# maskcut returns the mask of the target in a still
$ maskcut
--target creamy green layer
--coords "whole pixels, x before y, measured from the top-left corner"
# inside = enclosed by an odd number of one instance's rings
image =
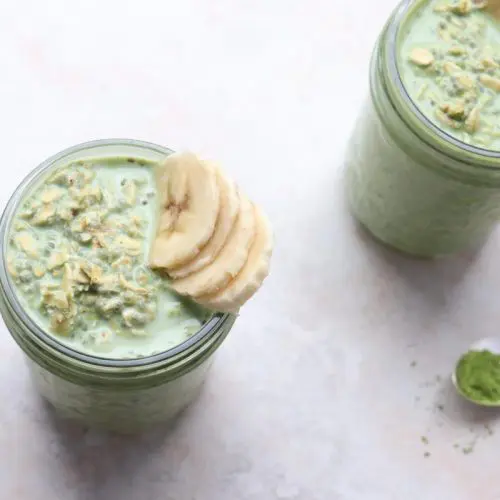
[[[152,164],[144,160],[128,158],[107,158],[83,162],[76,162],[55,171],[26,195],[10,226],[7,266],[18,296],[27,313],[47,332],[59,341],[83,353],[117,359],[144,357],[167,350],[181,343],[200,329],[209,314],[192,303],[182,299],[169,289],[167,281],[147,267],[147,258],[151,241],[156,231],[157,198]]]
[[[500,150],[500,24],[485,9],[485,2],[474,2],[470,0],[422,0],[416,3],[401,26],[398,59],[398,66],[404,84],[411,98],[425,116],[444,131],[463,142],[487,149]]]

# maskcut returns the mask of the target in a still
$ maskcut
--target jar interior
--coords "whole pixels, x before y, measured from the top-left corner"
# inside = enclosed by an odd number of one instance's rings
[[[487,127],[483,112],[479,112],[476,101],[470,100],[468,94],[461,95],[461,80],[466,86],[479,80],[479,72],[471,81],[467,68],[472,56],[465,62],[464,56],[458,55],[459,50],[473,50],[466,44],[470,37],[458,40],[452,39],[447,41],[439,39],[441,22],[455,28],[452,23],[456,17],[463,21],[466,17],[444,12],[437,12],[433,10],[446,3],[438,0],[409,0],[402,3],[396,10],[388,26],[386,34],[385,61],[394,87],[399,95],[395,98],[401,101],[414,117],[408,117],[424,140],[433,135],[447,148],[454,151],[457,156],[463,156],[464,160],[471,158],[479,163],[485,158],[495,158],[493,162],[484,163],[498,169],[497,160],[500,148],[500,140],[490,140],[497,132]],[[498,41],[500,48],[500,23],[490,21],[486,32]],[[478,118],[479,130],[473,133],[466,132],[473,122],[474,115]],[[470,15],[473,22],[479,16],[481,20],[491,16],[479,10]],[[418,59],[422,66],[413,62],[414,57],[424,57],[427,55],[432,62],[428,64],[424,59]],[[492,98],[498,99],[495,92],[485,89]],[[418,55],[412,54],[415,49]],[[449,53],[457,52],[457,56]]]
[[[186,336],[168,340],[164,338],[169,335],[167,316],[156,318],[157,335],[160,340],[151,351],[124,352],[123,349],[114,355],[108,351],[109,346],[98,346],[98,349],[83,349],[69,338],[48,332],[47,321],[41,321],[40,315],[28,307],[7,269],[8,265],[8,251],[3,251],[1,262],[2,285],[14,308],[21,318],[38,337],[60,349],[66,350],[73,355],[82,355],[105,360],[133,360],[150,358],[167,353],[175,354],[205,335],[222,316],[203,309],[192,302],[178,298],[178,303],[182,309],[186,322],[192,321]],[[24,202],[39,189],[45,189],[50,177],[61,168],[73,162],[82,162],[95,164],[120,158],[126,166],[133,159],[144,163],[143,167],[156,162],[171,152],[159,146],[133,141],[97,141],[97,142],[75,147],[48,160],[32,173],[20,186],[10,201],[4,213],[1,230],[2,234],[3,249],[8,250],[11,244],[12,226],[19,222],[16,217]],[[84,332],[79,328],[74,328],[73,336],[82,336]],[[56,248],[48,252],[47,259],[57,251]],[[158,310],[158,314],[164,315],[165,311]],[[140,345],[141,339],[135,344]],[[134,287],[139,285],[134,282]]]

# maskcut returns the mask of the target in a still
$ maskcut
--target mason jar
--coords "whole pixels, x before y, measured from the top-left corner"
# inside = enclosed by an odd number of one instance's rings
[[[228,314],[214,314],[204,323],[199,331],[182,343],[161,353],[136,359],[110,359],[89,355],[68,347],[46,332],[36,323],[23,308],[17,297],[6,267],[6,251],[10,225],[14,214],[25,193],[51,171],[72,161],[106,157],[127,156],[157,161],[171,153],[169,149],[153,144],[130,140],[101,140],[78,145],[49,158],[24,179],[9,201],[0,220],[0,310],[7,328],[25,355],[32,379],[39,392],[62,416],[89,426],[98,427],[124,433],[137,432],[169,421],[175,417],[194,400],[200,391],[216,351],[226,337],[234,323],[236,316]]]
[[[403,252],[420,257],[442,256],[481,246],[500,219],[500,152],[467,144],[441,129],[424,115],[410,97],[403,83],[397,56],[403,34],[402,25],[414,11],[430,0],[404,0],[393,12],[381,33],[373,51],[370,67],[370,93],[358,118],[348,145],[344,172],[347,201],[354,216],[376,239]]]

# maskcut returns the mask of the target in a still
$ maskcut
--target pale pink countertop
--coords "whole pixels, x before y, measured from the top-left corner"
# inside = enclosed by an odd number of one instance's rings
[[[475,411],[454,397],[447,379],[455,359],[475,338],[500,334],[500,233],[495,234],[481,253],[436,262],[412,261],[381,248],[355,227],[345,210],[340,181],[344,146],[367,89],[368,60],[374,40],[395,2],[390,0],[348,2],[344,0],[220,0],[144,1],[88,0],[84,2],[19,0],[3,4],[0,19],[0,129],[3,147],[0,168],[0,208],[23,177],[44,158],[75,143],[97,138],[126,137],[154,141],[177,149],[188,148],[219,161],[270,214],[277,240],[271,275],[262,291],[248,304],[218,356],[202,396],[170,432],[126,438],[86,430],[54,419],[33,391],[18,347],[0,322],[2,361],[0,365],[0,498],[22,500],[450,500],[500,500],[500,482],[497,478],[500,440],[499,413]]]

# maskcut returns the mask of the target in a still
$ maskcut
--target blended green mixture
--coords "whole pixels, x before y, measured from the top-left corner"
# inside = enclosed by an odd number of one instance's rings
[[[475,401],[489,403],[493,403],[500,402],[500,356],[484,349],[483,351],[470,351],[461,358],[458,364],[456,372],[457,383],[463,394]]]
[[[500,23],[487,12],[487,1],[457,0],[422,0],[415,5],[400,29],[401,42],[398,57],[398,67],[408,94],[424,115],[440,128],[463,142],[487,149],[500,150]]]
[[[93,355],[119,359],[143,357],[165,351],[181,343],[196,332],[209,317],[209,313],[169,290],[167,281],[148,268],[147,261],[150,245],[156,230],[157,205],[153,163],[133,158],[105,158],[86,162],[74,162],[53,172],[29,193],[21,203],[10,229],[7,256],[7,267],[22,305],[39,326],[59,341],[79,351]]]

